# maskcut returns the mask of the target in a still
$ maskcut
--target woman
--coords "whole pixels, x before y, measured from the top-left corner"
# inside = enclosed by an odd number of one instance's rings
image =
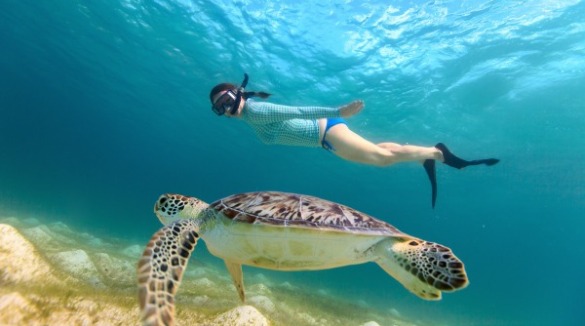
[[[268,98],[270,94],[262,92],[246,92],[244,88],[249,80],[246,73],[241,87],[228,83],[217,84],[210,92],[210,98],[212,105],[212,109],[216,114],[241,119],[250,125],[261,140],[267,144],[273,144],[314,147],[322,147],[340,157],[350,161],[378,166],[388,166],[398,162],[421,161],[431,182],[432,188],[432,206],[435,206],[437,189],[436,185],[435,162],[437,160],[449,166],[460,169],[470,165],[494,165],[500,161],[494,158],[468,161],[460,158],[451,153],[444,144],[440,143],[433,147],[424,147],[387,142],[375,144],[365,139],[348,128],[343,117],[350,117],[360,112],[365,104],[360,100],[338,107],[294,107],[254,101],[252,97]]]

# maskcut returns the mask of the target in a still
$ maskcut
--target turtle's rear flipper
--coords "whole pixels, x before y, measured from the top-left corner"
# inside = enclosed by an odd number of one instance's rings
[[[436,168],[435,167],[435,160],[429,159],[424,161],[423,166],[431,183],[432,193],[432,206],[434,209],[437,195]]]
[[[237,291],[241,301],[243,304],[245,301],[245,294],[243,282],[243,278],[242,265],[240,264],[229,262],[226,259],[225,263],[226,267],[228,270],[232,278],[233,282],[234,285]]]
[[[443,163],[454,168],[461,169],[471,165],[480,165],[482,164],[490,166],[497,164],[501,160],[494,158],[474,160],[470,160],[470,161],[462,159],[453,154],[443,143],[438,143],[435,147],[443,153],[444,161]]]
[[[375,250],[378,256],[375,261],[378,265],[410,291],[425,300],[440,300],[442,291],[449,292],[464,288],[469,284],[463,264],[452,252],[450,248],[438,244],[411,237],[402,237],[400,238],[389,238],[377,244]]]
[[[152,236],[138,264],[138,275],[139,299],[141,314],[142,325],[174,325],[174,296],[179,286],[190,255],[197,243],[198,237],[192,220],[185,219],[176,221],[164,227]]]

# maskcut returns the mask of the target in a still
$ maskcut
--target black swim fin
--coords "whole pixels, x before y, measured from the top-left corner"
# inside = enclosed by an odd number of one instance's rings
[[[461,169],[471,165],[477,165],[484,164],[490,166],[497,164],[501,160],[494,158],[475,160],[470,160],[470,161],[462,159],[456,156],[442,143],[438,143],[435,147],[443,153],[444,161],[443,163],[454,168]]]
[[[435,160],[431,159],[428,159],[424,161],[423,166],[431,183],[432,193],[432,206],[434,209],[437,195],[436,168],[435,167]]]

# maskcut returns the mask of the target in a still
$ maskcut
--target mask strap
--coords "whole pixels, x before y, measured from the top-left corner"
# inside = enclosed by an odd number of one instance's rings
[[[248,81],[248,77],[247,73],[244,73],[244,79],[240,87],[238,88],[235,102],[230,111],[230,114],[234,115],[237,111],[240,105],[242,97],[244,90],[247,85]],[[244,99],[248,98],[244,94]]]

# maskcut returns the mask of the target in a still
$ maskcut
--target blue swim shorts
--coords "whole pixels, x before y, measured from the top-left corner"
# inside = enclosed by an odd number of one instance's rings
[[[342,118],[327,118],[326,128],[325,129],[323,138],[321,144],[324,149],[331,151],[335,151],[335,150],[331,144],[326,140],[327,133],[330,128],[338,124],[346,124],[346,121]]]

